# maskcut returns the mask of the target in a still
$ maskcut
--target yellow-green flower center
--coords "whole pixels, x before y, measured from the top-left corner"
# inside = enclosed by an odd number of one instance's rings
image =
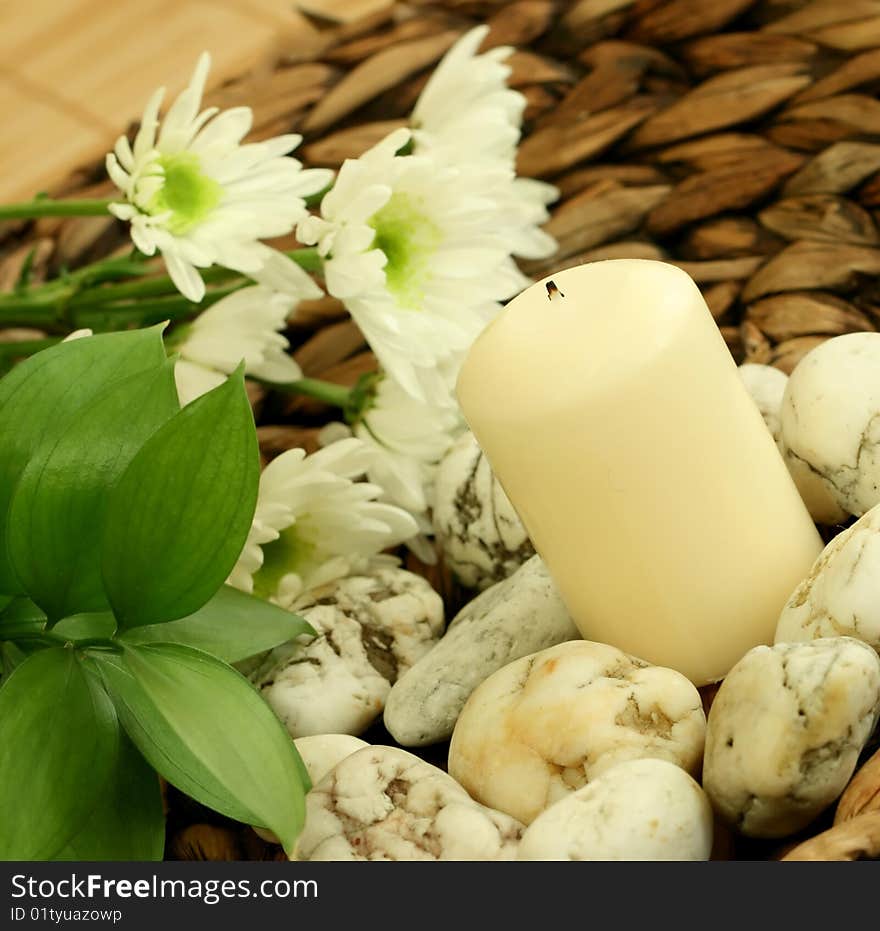
[[[276,594],[281,580],[285,575],[295,572],[302,575],[303,569],[313,555],[316,549],[315,544],[303,539],[301,520],[297,524],[282,531],[278,539],[262,545],[264,558],[263,566],[253,575],[254,595],[266,599]]]
[[[181,235],[198,223],[219,203],[223,191],[220,184],[202,172],[199,157],[189,151],[176,154],[160,156],[159,161],[164,180],[162,186],[148,204],[148,213],[153,214],[168,212],[172,214],[167,228],[176,235]]]
[[[387,287],[401,305],[410,309],[419,309],[431,276],[430,260],[442,240],[442,230],[428,217],[423,199],[399,191],[391,196],[387,204],[372,217],[369,224],[376,232],[372,246],[381,250],[387,258],[385,269]]]

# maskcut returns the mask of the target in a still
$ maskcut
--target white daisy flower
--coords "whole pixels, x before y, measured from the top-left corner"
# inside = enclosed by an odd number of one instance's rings
[[[413,138],[417,150],[431,152],[448,162],[486,160],[512,165],[516,153],[526,101],[523,95],[509,88],[506,83],[512,69],[504,63],[513,50],[510,46],[497,47],[481,55],[476,53],[490,29],[485,24],[467,31],[449,50],[431,75],[412,112]]]
[[[557,242],[539,227],[549,219],[547,205],[559,198],[558,188],[544,182],[515,177],[515,161],[526,100],[523,95],[506,85],[511,70],[504,62],[514,49],[506,46],[495,48],[481,55],[476,52],[490,29],[482,24],[467,32],[449,51],[435,70],[421,94],[412,115],[414,154],[427,153],[443,163],[477,175],[475,185],[496,203],[498,210],[507,216],[501,231],[511,253],[522,258],[535,259],[547,257],[557,250]],[[524,278],[523,286],[532,282]]]
[[[83,329],[78,329],[72,332],[61,341],[67,342],[89,337],[93,335],[93,331],[89,328],[81,328]]]
[[[288,234],[306,213],[304,198],[325,188],[332,178],[332,172],[320,169],[303,170],[300,161],[285,156],[302,141],[299,135],[287,135],[252,144],[240,144],[252,126],[252,110],[244,106],[220,112],[215,107],[199,111],[211,58],[205,53],[200,57],[189,86],[178,96],[160,124],[158,114],[166,90],[159,88],[148,101],[133,147],[123,135],[106,159],[108,174],[125,196],[125,202],[111,205],[110,212],[129,223],[134,246],[149,256],[161,252],[174,285],[191,301],[201,301],[206,289],[197,269],[219,264],[282,291],[321,293],[305,272],[287,257],[258,240]]]
[[[176,351],[180,357],[175,366],[175,376],[181,404],[186,404],[220,384],[244,361],[246,373],[268,381],[284,383],[302,378],[301,369],[287,353],[289,342],[279,331],[284,329],[298,301],[293,297],[257,284],[232,293],[203,312],[191,323],[177,328],[166,341],[169,351]]]
[[[512,255],[527,259],[542,259],[553,255],[559,247],[554,237],[541,228],[551,218],[547,206],[559,198],[559,190],[553,185],[533,179],[515,176],[512,171],[503,181],[499,179],[497,187],[490,188],[501,209],[510,217],[509,224],[502,233]],[[532,283],[531,279],[526,279],[526,286]]]
[[[453,380],[463,354],[499,308],[499,303],[522,288],[522,277],[511,264],[509,250],[501,234],[507,215],[480,187],[480,179],[439,163],[429,156],[402,156],[397,154],[410,140],[410,131],[401,128],[356,160],[345,161],[333,188],[323,199],[320,217],[310,217],[299,224],[298,235],[302,242],[316,245],[325,258],[324,273],[328,291],[343,300],[387,372],[409,393],[424,401]]]
[[[231,585],[289,608],[304,592],[332,580],[366,570],[381,551],[414,536],[417,528],[412,517],[397,507],[377,501],[382,489],[370,483],[353,481],[366,472],[372,454],[362,441],[354,437],[340,441],[307,457],[302,449],[289,450],[272,461],[261,474],[258,500],[252,528],[238,562],[228,580]]]
[[[364,442],[372,454],[367,471],[368,479],[383,489],[382,499],[409,512],[417,522],[421,536],[414,541],[406,541],[425,561],[429,561],[434,550],[423,545],[423,535],[432,532],[429,511],[432,506],[432,494],[438,463],[466,428],[462,415],[450,396],[436,398],[426,403],[413,397],[388,375],[380,374],[371,388],[368,400],[350,428],[340,423],[330,424],[321,431],[319,440],[324,446],[352,434]]]

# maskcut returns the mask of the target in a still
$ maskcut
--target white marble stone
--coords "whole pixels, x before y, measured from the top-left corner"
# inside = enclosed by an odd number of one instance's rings
[[[472,693],[456,724],[449,751],[449,772],[473,797],[528,824],[545,808],[585,785],[617,763],[640,758],[662,758],[695,774],[702,756],[706,720],[699,693],[688,679],[672,669],[651,666],[609,645],[580,640],[568,642],[512,662],[490,677]]]
[[[806,462],[785,448],[783,443],[783,458],[804,503],[814,521],[819,524],[834,525],[843,522],[848,518],[848,514],[840,505],[836,499],[831,485]]]
[[[451,448],[439,465],[435,481],[432,519],[436,535],[442,547],[446,564],[466,587],[482,590],[507,577],[535,553],[520,519],[495,477],[472,433],[466,432]]]
[[[512,818],[474,802],[454,780],[438,768],[405,751],[393,747],[372,746],[345,758],[306,796],[306,823],[297,845],[296,860],[513,860],[524,827]]]
[[[776,443],[803,500],[814,521],[821,524],[832,525],[845,519],[847,515],[836,501],[826,481],[812,470],[807,463],[786,450],[782,437],[781,409],[789,376],[774,367],[755,363],[746,363],[737,367],[740,377],[752,397]]]
[[[397,741],[406,746],[420,746],[449,739],[462,708],[473,690],[491,674],[514,659],[580,636],[540,558],[535,555],[509,578],[484,591],[461,610],[440,642],[395,683],[387,698],[384,721],[387,728]]]
[[[422,577],[398,568],[382,568],[373,575],[348,577],[321,587],[296,604],[293,610],[305,618],[319,634],[316,638],[304,637],[272,649],[248,675],[294,738],[317,734],[339,733],[356,735],[364,731],[381,713],[392,684],[433,646],[442,633],[444,621],[442,599]]]
[[[784,837],[807,825],[842,792],[854,770],[860,752],[874,728],[880,706],[880,660],[874,650],[856,639],[841,637],[752,648],[728,674],[715,697],[709,715],[702,785],[716,810],[741,833],[758,837]]]
[[[368,746],[366,742],[356,737],[345,734],[320,734],[295,739],[294,743],[307,772],[313,787],[342,760],[353,753]],[[270,843],[281,844],[276,835],[270,830],[255,826],[254,831],[264,840]]]
[[[807,578],[800,584],[782,610],[775,634],[776,643],[806,641],[823,637],[850,636],[864,641],[880,652],[880,506],[875,506],[852,525],[831,540],[820,555]]]
[[[880,501],[880,333],[852,333],[828,340],[809,352],[794,369],[786,387],[781,412],[782,440],[788,456],[799,461],[815,475],[815,485],[825,488],[833,501],[847,513],[859,516]]]
[[[519,846],[517,858],[521,860],[635,860],[646,861],[669,860],[708,860],[712,849],[713,821],[711,806],[697,782],[679,767],[664,760],[642,759],[617,764],[584,787],[557,802],[540,814],[525,831]]]
[[[355,752],[368,746],[366,742],[354,736],[346,734],[319,734],[294,739],[294,744],[305,766],[313,786],[322,780],[338,763]]]
[[[778,446],[781,445],[781,429],[780,414],[783,397],[788,379],[787,375],[775,367],[756,363],[745,363],[738,367],[739,376],[760,411],[767,426]]]

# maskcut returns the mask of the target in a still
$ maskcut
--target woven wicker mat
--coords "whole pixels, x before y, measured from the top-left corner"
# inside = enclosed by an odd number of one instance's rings
[[[533,275],[601,257],[655,257],[679,264],[698,282],[737,361],[769,362],[788,372],[811,347],[834,334],[876,329],[880,316],[880,230],[880,101],[880,0],[453,0],[389,4],[372,0],[309,0],[309,16],[268,29],[272,36],[238,48],[248,51],[229,65],[225,41],[197,31],[171,57],[128,64],[138,88],[118,92],[125,109],[95,111],[106,147],[156,83],[183,84],[198,49],[210,46],[224,80],[247,62],[248,73],[213,90],[210,104],[253,106],[257,138],[294,130],[306,137],[297,154],[309,165],[334,166],[358,154],[405,120],[433,65],[467,27],[486,20],[492,28],[485,45],[513,44],[511,82],[528,100],[520,173],[556,182],[562,193],[549,225],[561,246],[556,257],[525,267]],[[30,252],[35,279],[124,248],[125,234],[109,217],[0,226],[0,288],[10,287]],[[351,385],[376,362],[339,302],[326,298],[301,305],[287,332],[305,374]],[[110,190],[100,163],[79,156],[54,161],[59,137],[94,101],[86,79],[68,59],[57,94],[54,131],[23,147],[35,161],[53,193],[101,196]],[[279,849],[170,792],[169,857],[222,859],[275,857]],[[253,392],[263,458],[297,445],[314,450],[317,430],[332,412],[310,399],[268,396]],[[808,858],[854,859],[880,853],[880,812],[867,813],[806,849]],[[787,844],[735,841],[720,829],[715,857],[772,857],[830,825],[833,811]],[[445,571],[416,565],[410,558],[408,566],[427,575],[444,596],[450,616],[463,596]],[[265,27],[272,0],[212,3]],[[143,10],[168,12],[173,4],[158,2],[128,8],[127,28],[141,29]],[[859,797],[880,798],[880,761],[864,775]],[[36,81],[48,72],[13,62],[16,77]],[[429,748],[425,756],[442,766],[445,747]],[[53,6],[52,0],[30,0],[28,10]],[[390,741],[379,727],[367,739]],[[50,47],[31,36],[32,48]],[[6,330],[0,339],[23,338]],[[72,163],[86,166],[67,176]]]

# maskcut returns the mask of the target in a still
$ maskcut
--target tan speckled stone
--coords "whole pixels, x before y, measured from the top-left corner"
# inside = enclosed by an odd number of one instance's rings
[[[804,827],[840,795],[853,772],[861,750],[873,730],[880,707],[880,660],[874,650],[860,641],[845,637],[755,647],[738,662],[722,683],[709,714],[702,784],[717,811],[742,833],[758,837],[783,837]]]
[[[450,776],[408,752],[393,747],[375,746],[358,751],[340,762],[306,797],[306,823],[297,845],[296,860],[509,860],[513,858],[524,826],[501,812],[493,811],[473,801]]]
[[[543,809],[583,786],[618,762],[643,758],[662,758],[696,774],[703,751],[705,717],[698,691],[688,679],[674,670],[647,665],[608,645],[586,641],[570,641],[513,662],[489,677],[470,697],[456,724],[449,752],[449,771],[475,799],[529,824]]]
[[[664,760],[640,759],[616,764],[586,786],[557,802],[538,816],[525,831],[516,858],[524,860],[707,860],[712,850],[713,820],[711,805],[697,782],[679,767]]]
[[[820,555],[806,579],[797,587],[781,612],[775,635],[775,642],[799,642],[823,637],[850,636],[864,641],[880,652],[880,509],[878,504],[851,526],[832,539]]]
[[[528,535],[506,494],[492,472],[489,464],[472,433],[466,432],[451,448],[439,465],[435,482],[432,520],[448,566],[465,586],[482,590],[506,578],[535,553]]]

